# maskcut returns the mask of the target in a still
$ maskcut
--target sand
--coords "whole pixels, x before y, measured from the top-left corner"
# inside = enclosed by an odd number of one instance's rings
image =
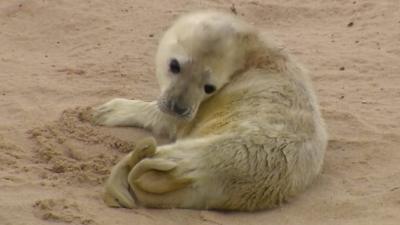
[[[190,1],[122,0],[105,1],[101,0],[34,0],[4,1],[0,2],[0,225],[82,224],[89,225],[114,224],[161,224],[305,224],[309,225],[332,224],[377,224],[381,225],[400,224],[400,5],[399,0],[336,0],[332,1],[318,0],[239,0],[235,1],[219,0]],[[322,174],[312,187],[289,203],[276,209],[254,213],[226,213],[213,211],[138,209],[109,209],[101,200],[103,183],[113,165],[134,146],[135,141],[151,134],[140,129],[96,127],[87,122],[87,107],[100,104],[115,97],[150,100],[155,99],[159,93],[154,76],[154,56],[158,39],[174,18],[183,13],[200,8],[216,8],[235,11],[238,15],[266,30],[309,68],[328,127],[330,138]]]

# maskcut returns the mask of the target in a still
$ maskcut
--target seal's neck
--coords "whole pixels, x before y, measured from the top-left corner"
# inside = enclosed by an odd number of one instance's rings
[[[271,40],[269,40],[268,36],[262,33],[249,33],[244,41],[245,49],[246,49],[245,56],[245,70],[253,68],[257,68],[264,69],[269,71],[273,71],[280,72],[285,69],[289,57],[287,53],[283,47],[279,47]]]

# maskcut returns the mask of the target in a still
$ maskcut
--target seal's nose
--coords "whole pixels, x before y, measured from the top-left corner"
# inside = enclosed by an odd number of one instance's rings
[[[174,104],[173,105],[173,111],[177,114],[183,116],[181,115],[185,115],[189,112],[189,108],[188,108],[184,106],[179,104],[180,103],[176,103]]]
[[[190,110],[191,109],[187,107],[180,103],[174,101],[170,101],[168,104],[168,106],[169,110],[175,113],[180,116],[184,116],[188,114]]]

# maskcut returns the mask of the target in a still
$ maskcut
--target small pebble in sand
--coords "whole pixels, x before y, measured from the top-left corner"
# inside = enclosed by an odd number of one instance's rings
[[[347,24],[347,27],[352,27],[354,24],[354,22],[351,22]]]
[[[341,70],[339,71],[344,71],[345,70],[345,66],[344,68],[343,66],[339,68]]]
[[[230,9],[233,14],[237,15],[238,14],[237,10],[235,6],[235,4],[232,4]]]

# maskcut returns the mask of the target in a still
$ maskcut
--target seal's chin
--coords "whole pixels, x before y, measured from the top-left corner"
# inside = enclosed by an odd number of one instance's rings
[[[179,114],[169,109],[166,104],[161,103],[163,102],[158,101],[157,104],[160,111],[171,116],[176,119],[183,122],[189,122],[192,120],[193,120],[195,114],[196,113],[194,112],[198,110],[193,110],[193,109],[184,114]]]

